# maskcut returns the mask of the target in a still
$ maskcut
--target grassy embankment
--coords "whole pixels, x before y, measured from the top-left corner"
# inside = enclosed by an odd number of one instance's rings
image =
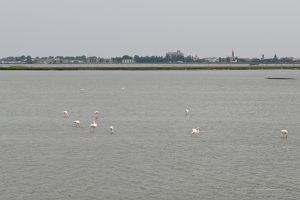
[[[239,65],[233,66],[235,65],[229,66],[154,66],[156,65],[150,66],[133,66],[135,65],[128,67],[114,67],[116,66],[108,67],[91,67],[69,66],[64,66],[66,67],[58,66],[35,67],[27,66],[0,66],[0,70],[45,70],[64,71],[85,70],[141,70],[139,71],[148,70],[270,70],[283,69],[296,70],[300,70],[300,65],[298,66],[262,66],[258,65],[252,66],[237,66]]]

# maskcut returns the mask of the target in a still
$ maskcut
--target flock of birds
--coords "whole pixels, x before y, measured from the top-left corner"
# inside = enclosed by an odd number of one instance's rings
[[[95,120],[91,122],[90,127],[90,132],[94,132],[94,131],[97,127],[98,126],[96,122],[96,120],[98,120],[100,116],[100,112],[98,111],[96,111],[94,112],[95,116]],[[81,127],[80,126],[80,120],[76,120],[74,121],[73,122],[73,126],[77,128]],[[67,111],[63,111],[63,114],[64,118],[68,118],[69,116],[69,112]],[[111,125],[109,128],[110,133],[112,134],[116,131],[114,131],[114,126]]]
[[[200,128],[198,127],[196,128],[192,128],[191,134],[192,136],[196,136],[200,135]],[[93,131],[97,128],[97,124],[96,121],[92,121],[90,125],[90,132],[95,132]],[[280,138],[281,137],[286,139],[288,136],[288,131],[286,130],[281,130]],[[73,120],[73,126],[74,126],[78,128],[80,127],[80,122],[79,120],[75,120],[74,122]],[[95,116],[95,120],[98,120],[100,116],[100,112],[98,111],[96,111],[94,112]],[[69,112],[67,111],[63,111],[63,114],[64,118],[68,118],[69,116]],[[110,134],[114,134],[114,126],[111,125],[109,128]],[[188,108],[185,111],[186,115],[189,115],[190,111]]]

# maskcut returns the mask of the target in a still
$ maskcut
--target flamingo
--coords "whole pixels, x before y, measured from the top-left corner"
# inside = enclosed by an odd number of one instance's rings
[[[110,126],[109,129],[110,129],[110,133],[113,134],[114,132],[114,126]]]
[[[63,111],[64,118],[68,118],[69,116],[69,115],[68,111]]]
[[[186,115],[188,115],[190,111],[187,107],[185,111],[186,113]]]
[[[193,128],[191,134],[193,135],[191,136],[196,136],[200,134],[200,129],[198,126],[197,128]]]
[[[286,130],[281,130],[281,134],[280,137],[283,138],[287,138],[288,136],[288,131]]]
[[[78,129],[80,126],[80,121],[79,120],[75,120],[74,122],[73,120],[73,126],[77,127]]]
[[[99,117],[99,113],[100,115],[99,111],[95,111],[94,113],[95,115],[95,119],[98,119]]]
[[[93,132],[94,132],[95,128],[97,128],[97,123],[94,121],[92,121],[92,123],[90,125],[91,130],[89,131]],[[94,131],[92,131],[92,130],[93,130]]]

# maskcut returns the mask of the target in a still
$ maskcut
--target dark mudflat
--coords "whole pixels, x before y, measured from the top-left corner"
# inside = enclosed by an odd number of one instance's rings
[[[285,80],[293,80],[297,78],[282,77],[269,77],[265,79],[272,79]]]

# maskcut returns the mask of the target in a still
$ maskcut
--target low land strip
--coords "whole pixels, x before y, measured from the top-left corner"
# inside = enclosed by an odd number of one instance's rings
[[[270,65],[266,66],[262,65],[248,66],[240,66],[236,65],[226,66],[175,66],[177,65],[171,66],[137,66],[131,65],[133,66],[107,66],[103,67],[99,66],[94,67],[94,66],[88,67],[90,66],[81,67],[83,66],[40,66],[42,67],[36,66],[0,66],[0,70],[47,70],[64,71],[87,70],[130,70],[134,71],[155,70],[276,70],[281,69],[296,70],[300,70],[300,65],[298,66],[283,66],[273,65],[275,66]]]

